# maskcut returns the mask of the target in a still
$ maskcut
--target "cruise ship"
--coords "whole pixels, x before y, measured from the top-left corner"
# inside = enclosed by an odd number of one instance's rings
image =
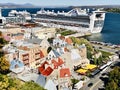
[[[15,16],[24,17],[26,21],[30,21],[31,19],[31,14],[25,10],[26,11],[21,11],[11,10],[8,15],[8,16],[13,17]]]
[[[26,21],[25,17],[21,16],[13,16],[3,17],[2,14],[2,10],[1,12],[2,8],[0,8],[0,26],[2,26],[8,24],[22,24],[26,23]]]
[[[39,11],[34,15],[33,16],[33,21],[38,23],[44,26],[50,27],[61,28],[65,29],[74,30],[80,32],[84,32],[97,33],[101,32],[104,25],[105,15],[105,11],[101,11],[100,9],[93,11],[90,13],[89,12],[89,8],[87,11],[86,9],[82,10],[79,8],[75,8],[67,12],[64,12],[64,11],[55,13],[54,10],[50,11],[49,10],[45,11],[46,10],[42,9]]]

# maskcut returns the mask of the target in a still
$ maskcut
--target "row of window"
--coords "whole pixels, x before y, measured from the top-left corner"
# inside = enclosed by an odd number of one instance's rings
[[[103,27],[104,23],[104,21],[102,20],[98,20],[94,22],[94,27]]]
[[[6,18],[6,23],[21,23],[25,22],[25,18],[20,17],[22,18],[18,17],[20,18],[16,17],[12,17],[10,18]]]

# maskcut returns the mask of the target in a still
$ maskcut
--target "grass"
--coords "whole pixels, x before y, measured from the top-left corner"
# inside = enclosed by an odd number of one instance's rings
[[[112,54],[112,53],[100,50],[101,54],[102,52],[102,57],[108,57],[114,54]]]
[[[74,84],[78,83],[80,81],[76,79],[71,79],[71,82]]]
[[[68,31],[61,32],[61,35],[65,36],[68,35],[74,34],[78,32],[75,31],[67,30]]]

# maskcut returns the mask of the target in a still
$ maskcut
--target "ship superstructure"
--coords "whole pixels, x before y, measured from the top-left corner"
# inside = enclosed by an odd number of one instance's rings
[[[11,16],[15,17],[14,16],[24,17],[27,21],[31,20],[31,14],[25,10],[23,11],[21,11],[11,10],[8,15],[9,16],[13,17]]]
[[[21,15],[17,16],[18,15],[8,16],[6,17],[2,16],[2,8],[0,8],[0,26],[2,26],[8,24],[24,24],[26,21],[25,17]]]
[[[80,32],[87,32],[96,33],[101,32],[104,24],[105,14],[105,12],[103,11],[98,10],[94,11],[91,12],[93,13],[89,13],[88,10],[84,9],[85,10],[81,10],[80,8],[75,8],[68,12],[64,12],[64,11],[55,13],[54,10],[50,11],[49,10],[45,11],[46,10],[42,9],[41,10],[37,12],[37,14],[33,16],[33,20],[36,22],[38,22],[38,23],[43,25],[44,26],[51,27],[62,28],[66,29],[73,30]]]

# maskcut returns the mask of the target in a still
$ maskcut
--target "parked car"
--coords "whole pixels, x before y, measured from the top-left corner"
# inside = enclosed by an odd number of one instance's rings
[[[99,49],[102,49],[102,47],[99,47]]]

